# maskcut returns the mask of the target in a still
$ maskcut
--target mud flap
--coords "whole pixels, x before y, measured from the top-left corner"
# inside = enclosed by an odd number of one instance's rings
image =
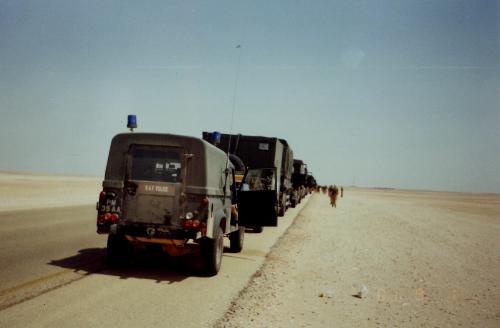
[[[238,216],[239,224],[247,227],[254,226],[277,226],[276,197],[276,191],[270,190],[260,190],[258,191],[242,191],[239,193]]]

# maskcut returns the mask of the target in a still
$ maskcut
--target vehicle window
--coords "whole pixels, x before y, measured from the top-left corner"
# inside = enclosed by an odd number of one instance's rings
[[[247,176],[245,182],[248,186],[249,190],[274,190],[274,178],[275,174],[273,169],[252,169],[248,171]]]
[[[158,181],[167,182],[180,182],[181,174],[181,164],[179,152],[173,150],[161,149],[156,149],[132,148],[131,179],[134,180]]]

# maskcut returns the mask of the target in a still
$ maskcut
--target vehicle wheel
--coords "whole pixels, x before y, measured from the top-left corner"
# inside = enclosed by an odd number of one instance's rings
[[[239,226],[238,230],[233,232],[229,234],[230,246],[230,251],[234,253],[238,253],[242,251],[244,238],[245,227],[241,226]]]
[[[245,169],[245,165],[241,158],[234,154],[229,154],[229,156],[231,163],[236,167],[234,168],[238,171],[244,171]]]
[[[214,238],[212,239],[207,238],[202,241],[201,245],[201,253],[203,270],[208,276],[212,276],[216,275],[219,271],[221,264],[223,253],[223,235],[222,228],[218,227],[215,234]]]
[[[123,236],[119,235],[113,235],[109,234],[107,242],[107,256],[106,260],[109,265],[113,266],[126,264],[129,260],[130,255],[132,252],[132,246]]]
[[[257,233],[262,233],[263,229],[263,227],[261,226],[254,226],[253,229],[254,232]]]
[[[279,205],[278,213],[278,217],[279,216],[281,217],[285,215],[285,210],[286,212],[285,206],[283,203],[280,207]]]
[[[279,205],[278,206],[278,216],[282,217],[283,216],[284,216],[287,209],[287,202],[286,195],[284,195],[281,197],[281,201]]]

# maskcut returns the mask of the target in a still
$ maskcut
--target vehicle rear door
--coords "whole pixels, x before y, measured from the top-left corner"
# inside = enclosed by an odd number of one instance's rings
[[[270,169],[252,169],[248,171],[245,181],[246,186],[238,193],[238,219],[240,224],[244,226],[277,226],[277,185],[276,170],[272,168]]]
[[[132,145],[127,156],[127,175],[125,183],[124,202],[124,219],[129,222],[138,223],[160,224],[174,226],[178,226],[179,208],[179,196],[181,192],[182,183],[181,170],[181,150],[177,148],[154,146]]]

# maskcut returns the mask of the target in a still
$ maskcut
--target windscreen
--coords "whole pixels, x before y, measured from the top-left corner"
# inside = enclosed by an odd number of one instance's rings
[[[131,150],[132,159],[131,160],[131,179],[134,180],[155,181],[166,182],[180,182],[181,176],[181,166],[180,153],[176,150],[157,147],[159,148],[147,148],[134,146]]]

